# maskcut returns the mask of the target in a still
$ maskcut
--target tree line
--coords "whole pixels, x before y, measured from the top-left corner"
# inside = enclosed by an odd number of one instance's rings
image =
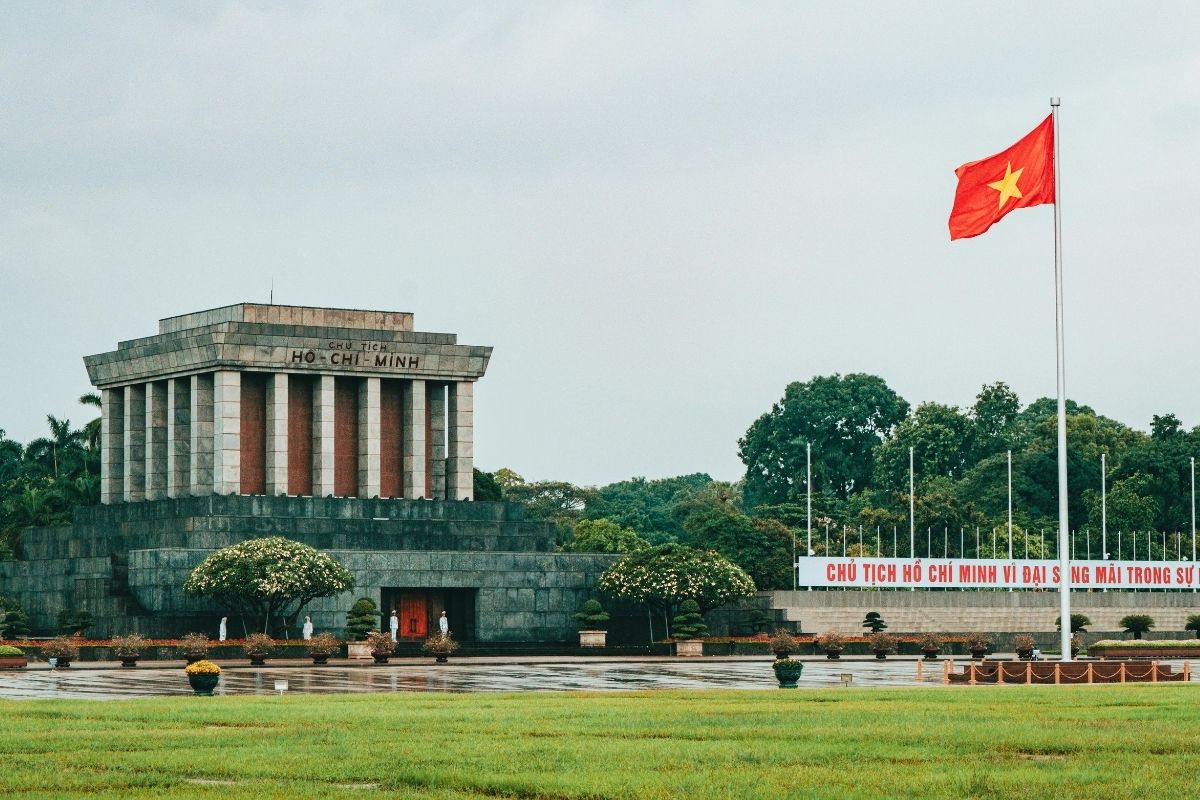
[[[628,552],[649,544],[677,543],[717,551],[747,571],[760,588],[790,588],[793,546],[807,526],[806,454],[811,444],[814,553],[891,554],[891,529],[908,530],[910,446],[915,462],[914,508],[918,529],[948,530],[951,555],[993,555],[990,535],[959,538],[958,530],[1007,528],[1009,455],[1011,451],[1015,553],[1052,558],[1057,524],[1056,401],[1043,397],[1026,404],[1003,382],[984,385],[968,409],[929,401],[914,407],[876,375],[827,375],[787,385],[782,398],[751,423],[736,447],[747,471],[739,482],[717,481],[703,473],[658,479],[637,477],[595,488],[562,481],[528,481],[510,468],[476,472],[476,499],[520,502],[528,519],[553,522],[563,551]],[[1140,532],[1137,558],[1169,558],[1191,551],[1191,458],[1200,448],[1200,427],[1187,430],[1173,413],[1154,415],[1147,434],[1070,400],[1067,404],[1068,506],[1072,529],[1099,531],[1101,511],[1101,454],[1106,457],[1107,531],[1124,533],[1120,553],[1109,536],[1112,557],[1132,557],[1132,532]],[[0,557],[13,557],[23,527],[69,523],[73,507],[99,502],[99,418],[80,427],[48,415],[48,434],[23,445],[0,434]],[[93,413],[99,409],[99,396],[90,393],[79,399]],[[1007,551],[1006,538],[996,549]],[[969,552],[958,553],[960,540]]]
[[[944,541],[951,556],[999,556],[1007,554],[1008,462],[1012,457],[1013,554],[1055,558],[1058,521],[1056,400],[1041,397],[1025,405],[1003,381],[983,386],[969,409],[928,401],[914,407],[876,375],[828,375],[789,384],[780,400],[752,422],[737,448],[747,471],[738,483],[724,483],[701,473],[657,480],[636,478],[599,487],[581,487],[558,481],[527,482],[509,468],[478,475],[477,496],[523,503],[527,517],[556,523],[562,549],[628,551],[638,540],[653,544],[673,541],[718,551],[750,573],[759,588],[790,588],[794,535],[806,547],[807,508],[806,459],[812,447],[813,554],[908,555],[910,447],[914,463],[913,507],[923,555],[927,528],[938,532],[934,555],[940,555]],[[1095,557],[1100,557],[1101,455],[1105,456],[1107,543],[1111,557],[1171,559],[1191,552],[1191,459],[1200,449],[1200,427],[1187,430],[1172,412],[1154,416],[1147,434],[1070,399],[1067,405],[1068,508],[1071,528],[1077,530],[1077,555],[1083,555],[1085,536]],[[892,529],[905,532],[893,552]]]

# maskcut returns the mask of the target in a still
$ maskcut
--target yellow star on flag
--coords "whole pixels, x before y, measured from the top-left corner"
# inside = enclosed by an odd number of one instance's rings
[[[996,189],[999,193],[998,208],[1002,208],[1007,200],[1011,197],[1022,198],[1022,194],[1017,184],[1020,177],[1024,169],[1023,167],[1013,172],[1011,168],[1011,161],[1006,166],[1006,171],[1004,176],[1001,180],[987,184],[991,188]]]

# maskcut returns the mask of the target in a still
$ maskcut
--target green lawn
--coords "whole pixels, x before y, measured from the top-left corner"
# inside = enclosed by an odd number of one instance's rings
[[[411,694],[159,699],[122,701],[0,701],[0,795],[34,797],[345,797],[350,795],[428,798],[594,798],[999,797],[1194,797],[1200,774],[1200,702],[1190,685],[734,691],[670,691],[617,694]]]

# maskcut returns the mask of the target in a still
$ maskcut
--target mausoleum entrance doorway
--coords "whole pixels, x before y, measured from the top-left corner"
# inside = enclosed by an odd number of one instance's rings
[[[398,587],[383,587],[381,594],[381,609],[383,613],[383,630],[388,630],[388,620],[392,611],[396,611],[399,622],[398,639],[412,641],[423,639],[439,630],[438,622],[443,610],[447,613],[452,634],[458,641],[471,641],[475,639],[476,589],[441,589]]]

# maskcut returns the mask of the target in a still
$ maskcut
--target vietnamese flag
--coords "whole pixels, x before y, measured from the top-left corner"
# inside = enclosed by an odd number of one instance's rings
[[[1003,152],[960,166],[955,172],[959,180],[949,221],[950,240],[979,236],[1013,209],[1055,203],[1053,115],[1051,115],[1018,142]]]

